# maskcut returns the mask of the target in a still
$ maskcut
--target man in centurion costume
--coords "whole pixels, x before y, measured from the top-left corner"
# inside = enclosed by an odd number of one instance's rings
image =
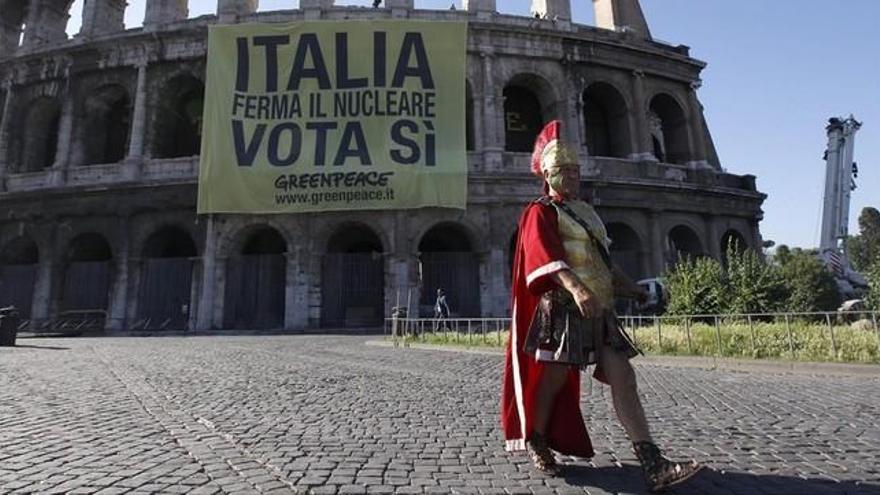
[[[512,282],[512,325],[507,353],[501,408],[507,450],[527,450],[536,468],[551,475],[560,473],[552,450],[574,456],[591,457],[594,453],[580,410],[580,369],[596,363],[594,377],[611,386],[614,407],[641,463],[648,488],[653,491],[684,481],[699,470],[697,463],[677,463],[666,459],[652,441],[637,389],[635,373],[629,361],[638,351],[620,327],[613,311],[613,296],[644,298],[644,292],[611,263],[608,251],[609,240],[602,222],[591,205],[579,199],[579,167],[575,151],[561,141],[560,122],[554,121],[546,126],[537,139],[532,159],[532,171],[544,179],[544,196],[526,206],[519,223]]]

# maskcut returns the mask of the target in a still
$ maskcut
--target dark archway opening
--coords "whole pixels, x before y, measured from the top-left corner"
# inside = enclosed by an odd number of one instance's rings
[[[251,234],[245,241],[240,251],[228,259],[225,287],[224,324],[227,328],[246,329],[250,328],[267,329],[283,327],[285,307],[286,269],[286,260],[287,244],[279,232],[266,226]]]
[[[202,113],[204,97],[204,86],[201,81],[191,76],[180,76],[170,80],[161,93],[161,103],[158,109],[158,117],[154,128],[155,142],[154,156],[158,158],[174,158],[198,155],[200,151],[202,128]]]
[[[178,227],[167,226],[158,230],[148,238],[144,245],[138,307],[139,326],[145,329],[186,329],[191,308],[191,298],[192,276],[195,259],[198,255],[196,246],[190,234]]]
[[[584,118],[588,151],[591,156],[627,158],[630,152],[630,133],[627,107],[624,99],[614,87],[606,83],[594,83],[583,92]]]
[[[616,222],[606,225],[606,231],[608,236],[611,240],[610,250],[611,258],[623,272],[633,280],[638,280],[644,277],[642,258],[642,247],[640,239],[634,230],[626,224]]]
[[[85,142],[85,165],[117,163],[125,158],[127,150],[131,119],[131,108],[130,101],[127,91],[120,85],[109,85],[100,88],[86,100],[85,107],[86,114],[83,134]]]
[[[677,164],[686,164],[690,158],[687,128],[687,122],[684,112],[674,98],[665,94],[661,94],[654,97],[650,105],[650,110],[653,116],[659,120],[659,134],[657,129],[652,129],[652,135],[656,141],[655,146],[655,154],[659,161]],[[658,146],[662,149],[657,150]]]
[[[27,107],[23,123],[23,136],[21,140],[20,161],[19,172],[37,172],[52,166],[56,158],[58,137],[58,132],[61,110],[60,104],[56,99],[48,97],[40,97],[30,102]]]
[[[524,87],[512,85],[503,88],[504,106],[505,150],[513,152],[532,152],[535,140],[543,125],[543,116],[540,101],[532,91]]]
[[[18,237],[7,244],[0,253],[0,307],[16,306],[23,318],[30,318],[32,311],[33,294],[39,258],[36,243],[26,237]]]
[[[321,326],[326,327],[374,327],[382,324],[384,315],[384,264],[382,243],[374,231],[368,227],[361,224],[349,224],[339,228],[330,238],[322,263],[322,287]]]
[[[479,260],[470,242],[468,233],[462,226],[452,223],[442,223],[431,228],[421,239],[418,248],[420,255],[421,293],[420,307],[433,307],[437,294],[437,289],[444,289],[451,314],[461,317],[478,317],[481,313],[479,274]]]
[[[698,236],[691,228],[683,225],[675,226],[669,233],[668,238],[668,260],[673,264],[686,257],[692,259],[704,255],[704,251]]]

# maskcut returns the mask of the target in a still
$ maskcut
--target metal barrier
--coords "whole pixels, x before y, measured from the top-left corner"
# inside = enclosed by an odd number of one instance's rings
[[[397,346],[400,342],[405,345],[413,341],[427,342],[431,341],[442,343],[445,337],[452,343],[466,343],[470,345],[480,343],[484,345],[500,345],[504,344],[503,335],[509,328],[510,318],[403,318],[393,317],[385,319],[385,339],[390,338]]]
[[[880,311],[850,311],[838,312],[712,314],[649,316],[624,315],[619,317],[621,324],[639,346],[649,353],[695,355],[726,357],[777,358],[840,361],[880,362]],[[385,337],[391,339],[396,345],[420,342],[500,346],[506,342],[505,332],[510,328],[510,318],[392,318],[385,319]]]

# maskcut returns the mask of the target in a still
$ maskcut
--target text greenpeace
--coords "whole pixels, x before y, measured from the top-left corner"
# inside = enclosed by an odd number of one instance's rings
[[[199,182],[199,213],[273,213],[360,209],[393,209],[431,206],[465,208],[466,199],[466,158],[464,148],[464,52],[466,28],[463,23],[392,21],[211,26],[210,30],[206,93]]]

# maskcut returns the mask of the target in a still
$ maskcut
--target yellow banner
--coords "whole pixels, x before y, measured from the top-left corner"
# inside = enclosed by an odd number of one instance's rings
[[[210,26],[198,198],[198,213],[277,213],[360,209],[396,209],[432,206],[466,208],[467,169],[465,147],[465,63],[466,23],[456,22],[381,21],[317,21],[286,24]]]

